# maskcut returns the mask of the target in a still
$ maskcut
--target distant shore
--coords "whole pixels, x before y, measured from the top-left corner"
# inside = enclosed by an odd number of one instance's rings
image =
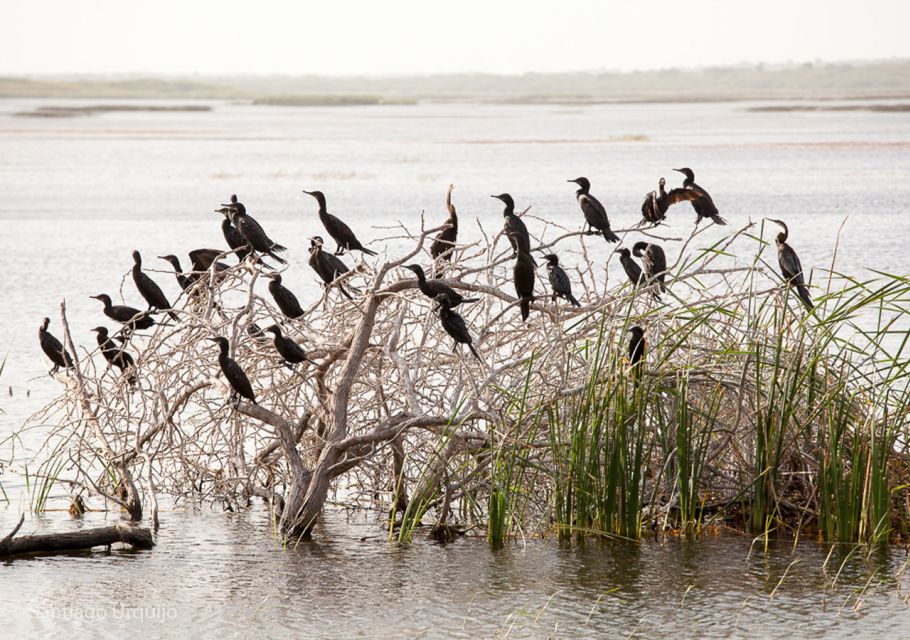
[[[206,99],[241,100],[264,105],[287,106],[346,106],[415,104],[420,101],[525,104],[660,103],[677,102],[868,100],[910,100],[910,60],[773,66],[756,65],[688,70],[672,69],[623,73],[613,72],[586,72],[510,75],[471,73],[417,76],[209,76],[175,77],[122,76],[66,76],[0,77],[0,98],[130,99],[181,100]]]

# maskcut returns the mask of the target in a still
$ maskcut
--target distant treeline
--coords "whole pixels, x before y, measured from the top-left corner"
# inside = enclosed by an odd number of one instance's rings
[[[320,76],[220,76],[160,78],[91,76],[79,77],[0,77],[0,97],[85,98],[140,98],[179,99],[202,98],[256,100],[263,104],[307,104],[330,105],[408,103],[421,100],[488,101],[492,102],[573,103],[656,101],[694,101],[771,99],[910,98],[910,60],[772,66],[756,65],[688,70],[672,69],[623,73],[613,72],[533,73],[509,76],[473,73],[415,76],[324,77]]]

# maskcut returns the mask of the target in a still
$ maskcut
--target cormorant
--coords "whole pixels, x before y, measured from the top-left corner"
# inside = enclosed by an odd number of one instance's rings
[[[68,369],[73,366],[73,361],[71,356],[65,349],[59,340],[47,331],[50,322],[49,318],[44,318],[42,324],[39,328],[39,340],[41,348],[47,357],[51,360],[54,365],[49,374],[57,373],[61,367]]]
[[[778,259],[782,274],[788,286],[794,286],[799,297],[810,312],[815,308],[805,282],[803,269],[796,253],[787,242],[789,233],[787,225],[782,220],[768,219],[782,227],[783,231],[776,236],[776,242],[778,253]]]
[[[644,337],[644,330],[639,326],[633,326],[627,331],[631,335],[627,351],[636,384],[640,380],[643,373],[644,365],[644,360],[646,353],[646,341]]]
[[[209,338],[209,340],[218,344],[220,348],[219,359],[219,365],[232,390],[229,400],[236,407],[240,400],[240,395],[255,404],[257,404],[251,384],[246,374],[236,362],[228,356],[229,346],[228,340],[224,337]]]
[[[584,177],[579,177],[575,179],[566,181],[577,184],[579,188],[576,192],[576,197],[586,220],[588,234],[593,234],[592,228],[597,229],[603,236],[607,242],[618,242],[619,238],[611,229],[607,214],[603,205],[593,196],[589,193],[590,187],[590,183],[588,179]]]
[[[452,203],[451,198],[454,185],[449,185],[446,200],[446,205],[449,215],[445,223],[447,227],[441,231],[434,240],[431,246],[431,256],[435,260],[441,257],[445,260],[451,260],[452,254],[457,240],[458,228],[458,220],[455,206]]]
[[[268,285],[268,289],[273,298],[284,315],[290,318],[294,319],[302,317],[304,313],[296,296],[286,287],[282,283],[282,276],[277,273],[265,275],[271,280]]]
[[[659,245],[643,241],[639,241],[633,245],[632,255],[641,259],[643,267],[643,271],[649,282],[657,281],[661,291],[667,291],[665,281],[667,266],[665,253]]]
[[[225,206],[214,211],[223,214],[224,218],[221,224],[222,232],[226,242],[231,249],[235,251],[239,262],[243,262],[251,252],[249,244],[244,237],[233,225],[231,221],[231,216],[232,210],[230,206]]]
[[[582,306],[573,295],[571,291],[571,283],[565,271],[559,266],[558,257],[554,254],[549,254],[543,257],[547,260],[547,269],[550,283],[553,291],[552,298],[555,301],[558,297],[562,297],[576,307]]]
[[[245,206],[237,200],[237,195],[231,195],[231,204],[222,204],[223,207],[228,207],[231,211],[230,215],[231,221],[250,247],[257,252],[268,255],[281,264],[287,264],[286,260],[280,257],[275,253],[285,251],[286,247],[278,244],[271,240],[257,221],[246,213]]]
[[[131,330],[142,330],[150,328],[155,324],[154,320],[147,313],[126,305],[113,305],[110,297],[106,294],[101,294],[90,297],[101,301],[104,305],[104,313],[108,318],[125,325]]]
[[[323,250],[323,240],[320,236],[315,236],[309,240],[311,241],[309,264],[311,267],[323,281],[326,288],[340,276],[345,273],[349,272],[348,267],[336,256]],[[354,299],[340,282],[337,286],[341,293],[350,300]]]
[[[216,274],[220,273],[229,269],[228,265],[222,262],[216,261],[218,257],[222,256],[226,252],[216,249],[202,249],[198,249],[188,252],[194,271],[202,273],[208,272],[214,262]]]
[[[303,193],[310,195],[317,200],[319,208],[318,215],[328,233],[335,241],[337,245],[336,255],[343,255],[346,249],[348,251],[358,250],[365,254],[373,256],[377,255],[376,252],[366,248],[362,245],[348,225],[347,225],[337,217],[327,212],[326,201],[324,194],[319,191],[309,191],[303,190]]]
[[[293,369],[296,364],[306,361],[314,364],[318,364],[309,359],[305,351],[292,339],[283,335],[279,326],[273,324],[265,330],[274,334],[274,345],[277,351],[285,361],[287,367]]]
[[[623,247],[616,250],[616,251],[620,256],[620,261],[627,276],[634,287],[637,287],[640,283],[642,279],[642,269],[631,256],[630,249]]]
[[[725,225],[726,221],[720,216],[717,208],[708,192],[694,182],[694,172],[689,168],[673,169],[685,175],[682,189],[672,189],[668,195],[669,205],[686,200],[690,201],[697,214],[696,226],[700,223],[703,218],[711,218],[717,225]]]
[[[127,369],[135,367],[135,362],[128,352],[121,348],[117,347],[115,342],[109,337],[109,333],[107,328],[103,326],[99,326],[91,330],[96,333],[96,338],[102,354],[109,364],[118,367],[123,375]],[[130,374],[128,381],[130,385],[135,385],[137,381],[135,374]]]
[[[142,261],[140,253],[135,250],[132,253],[134,264],[132,268],[132,277],[138,290],[141,295],[149,305],[148,311],[159,310],[163,311],[167,310],[168,315],[175,321],[179,321],[179,317],[171,310],[172,306],[159,286],[146,274],[142,270]]]
[[[646,195],[641,208],[643,220],[655,226],[665,219],[670,203],[665,187],[666,182],[664,177],[660,177],[658,191],[652,191]],[[675,191],[684,191],[684,189],[674,190]]]
[[[453,308],[463,303],[478,302],[480,298],[465,298],[453,289],[438,279],[427,279],[422,267],[413,263],[412,265],[405,265],[404,268],[414,272],[417,278],[420,291],[427,297],[435,299],[439,294],[444,294],[448,297],[449,307]]]
[[[527,320],[530,310],[530,303],[535,299],[533,294],[535,279],[535,263],[530,255],[522,250],[519,250],[513,270],[513,279],[517,295],[520,300],[520,308],[523,321]]]
[[[514,251],[513,257],[517,257],[521,250],[530,257],[530,237],[526,226],[522,220],[514,212],[515,207],[513,198],[507,193],[490,196],[502,201],[505,205],[503,213],[504,219],[504,231]]]
[[[449,295],[445,293],[440,293],[434,298],[438,304],[438,311],[440,320],[444,329],[455,341],[452,351],[456,351],[459,343],[467,345],[474,357],[480,360],[480,358],[472,343],[472,339],[463,319],[457,312],[452,309],[453,305]]]
[[[247,335],[256,340],[261,341],[267,341],[268,338],[260,327],[255,322],[251,322],[251,323],[247,325],[246,330]]]
[[[178,258],[174,255],[165,255],[163,256],[157,256],[161,259],[165,260],[170,263],[175,270],[175,276],[179,285],[183,291],[187,291],[194,284],[195,279],[184,274]]]

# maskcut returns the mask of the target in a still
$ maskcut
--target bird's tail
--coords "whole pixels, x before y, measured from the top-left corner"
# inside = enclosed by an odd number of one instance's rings
[[[376,252],[364,247],[361,248],[362,253],[372,256],[376,256],[377,254]]]
[[[530,311],[530,307],[531,297],[522,297],[520,303],[521,314],[523,321],[526,321],[529,316]]]
[[[171,319],[175,321],[179,321],[179,316],[173,311],[168,311],[168,314]]]
[[[272,246],[270,247],[270,251],[277,252],[283,252],[287,250],[287,247],[284,246],[276,243],[272,243]]]
[[[608,229],[603,230],[603,236],[608,243],[615,243],[620,241],[620,239],[611,229],[607,228]]]
[[[270,257],[280,264],[284,265],[288,264],[286,260],[276,255],[273,251],[277,250],[278,245],[274,245],[268,253]],[[281,249],[284,250],[284,248]]]
[[[580,307],[581,305],[577,299],[575,298],[573,294],[569,293],[568,295],[567,293],[567,298],[572,305],[576,307]]]
[[[474,356],[478,361],[482,361],[479,355],[472,344],[471,343],[467,343],[467,345]]]
[[[814,310],[814,305],[812,301],[808,290],[805,285],[797,285],[797,292],[800,298],[809,311]]]
[[[352,301],[354,300],[353,298],[343,286],[339,284],[338,288],[345,297]]]
[[[464,298],[463,300],[462,298],[462,303],[471,303],[480,301],[480,298]]]
[[[726,225],[727,223],[725,219],[723,218],[718,214],[714,214],[710,216],[713,222],[718,225]]]

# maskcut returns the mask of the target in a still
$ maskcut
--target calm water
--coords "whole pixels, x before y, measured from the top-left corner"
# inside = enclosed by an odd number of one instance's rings
[[[10,354],[0,380],[0,440],[56,392],[35,336],[45,314],[59,327],[59,301],[65,297],[76,338],[91,346],[101,307],[88,295],[117,291],[131,264],[130,250],[139,248],[150,268],[158,255],[223,244],[214,207],[235,191],[278,241],[290,247],[286,282],[306,301],[317,293],[306,263],[306,237],[322,231],[305,188],[326,191],[330,207],[369,240],[392,234],[380,228],[401,221],[416,229],[423,210],[432,226],[442,222],[446,186],[452,182],[466,238],[476,234],[475,218],[489,230],[501,225],[501,206],[488,195],[509,190],[521,209],[571,227],[581,225],[568,178],[588,175],[617,228],[637,223],[641,200],[661,176],[678,185],[672,166],[691,165],[733,227],[768,215],[790,221],[792,240],[806,267],[827,268],[840,224],[847,218],[837,268],[854,273],[868,266],[900,273],[910,272],[906,226],[910,189],[910,114],[861,112],[753,113],[743,104],[593,106],[589,107],[435,105],[357,108],[272,108],[214,102],[210,113],[112,113],[72,119],[32,119],[11,115],[52,101],[0,101],[0,293],[0,354]],[[167,618],[155,634],[302,635],[529,636],[855,635],[894,637],[910,633],[910,616],[898,574],[906,558],[901,554],[847,561],[835,587],[830,586],[843,557],[822,569],[826,551],[809,544],[749,554],[749,540],[730,539],[563,550],[547,540],[493,554],[482,541],[463,541],[446,548],[420,543],[406,549],[389,546],[376,525],[331,518],[317,541],[287,552],[276,547],[265,515],[233,516],[206,512],[164,514],[159,547],[152,553],[18,561],[1,569],[6,634],[42,635],[61,623],[90,636],[126,630],[136,616]],[[0,478],[11,503],[0,507],[0,531],[7,531],[28,501],[23,480],[7,470]],[[695,215],[681,207],[671,211],[669,235],[689,232]],[[28,519],[29,530],[73,528],[67,516]],[[17,452],[16,465],[24,463],[40,434],[34,433]],[[177,295],[174,279],[160,275],[166,293]],[[704,236],[706,244],[724,233],[715,227]],[[130,281],[125,300],[139,304]],[[794,560],[774,598],[769,594]]]

